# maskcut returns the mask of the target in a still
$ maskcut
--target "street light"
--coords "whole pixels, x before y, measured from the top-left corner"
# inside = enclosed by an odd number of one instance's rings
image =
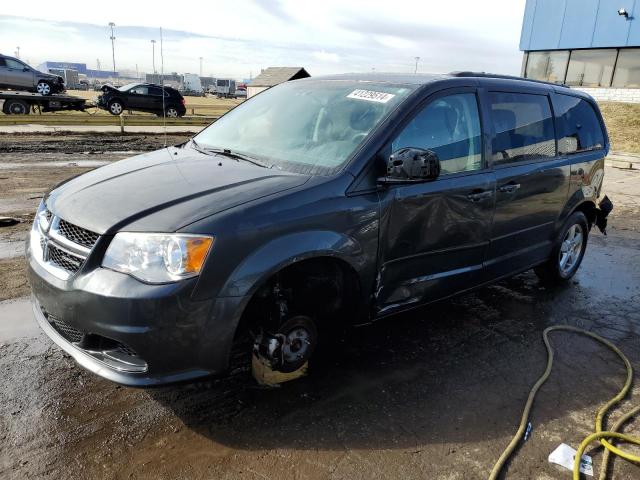
[[[156,73],[155,61],[155,46],[156,40],[154,39],[151,40],[152,46],[153,65],[153,70],[154,76],[157,72]]]
[[[415,67],[414,74],[417,74],[418,67],[418,63],[420,59],[419,55],[418,57],[417,55],[415,58]]]
[[[110,37],[112,45],[112,51],[113,67],[114,79],[116,75],[115,55],[115,51],[114,42],[116,37],[114,35],[114,31],[115,23],[111,22],[110,21],[108,25],[109,25],[111,29],[111,35]]]
[[[20,59],[20,48],[18,45],[16,48],[16,53],[15,51],[16,58]]]
[[[199,76],[202,77],[203,67],[203,57],[199,57],[200,63],[200,65]]]

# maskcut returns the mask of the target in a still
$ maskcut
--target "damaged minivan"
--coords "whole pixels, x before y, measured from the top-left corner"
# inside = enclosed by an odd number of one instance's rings
[[[296,80],[273,87],[241,104],[185,143],[108,165],[64,182],[47,194],[39,207],[26,247],[35,318],[50,338],[90,371],[124,385],[147,386],[195,379],[258,363],[284,375],[306,368],[329,326],[360,325],[455,295],[533,268],[546,283],[570,280],[580,266],[592,225],[604,226],[611,202],[599,200],[609,140],[598,106],[587,94],[561,86],[511,77],[466,72],[444,75],[355,74]]]

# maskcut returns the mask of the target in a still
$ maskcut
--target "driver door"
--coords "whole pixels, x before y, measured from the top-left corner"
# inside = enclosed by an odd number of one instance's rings
[[[133,109],[146,110],[151,109],[151,100],[148,94],[148,87],[144,86],[137,86],[127,91],[127,97],[128,99],[126,105],[126,109]]]
[[[495,203],[495,176],[487,167],[478,97],[476,88],[457,88],[431,96],[391,142],[390,152],[406,147],[430,149],[438,155],[441,165],[441,174],[436,180],[409,184],[391,185],[381,192],[382,218],[380,242],[380,281],[376,297],[378,315],[382,315],[414,305],[436,300],[475,286],[482,281],[481,272],[485,251],[488,246]]]

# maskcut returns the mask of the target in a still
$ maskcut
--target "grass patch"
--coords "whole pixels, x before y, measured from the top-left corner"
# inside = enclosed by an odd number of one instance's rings
[[[632,153],[640,154],[640,104],[609,102],[599,102],[600,107],[607,127],[610,138],[612,151]]]

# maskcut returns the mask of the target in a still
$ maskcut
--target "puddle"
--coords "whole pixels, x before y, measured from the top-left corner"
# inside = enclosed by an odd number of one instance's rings
[[[596,294],[606,292],[608,296],[623,299],[629,299],[640,296],[640,270],[637,266],[640,262],[640,250],[619,245],[609,245],[600,239],[592,238],[589,242],[583,262],[575,278],[584,289],[597,290]]]
[[[30,298],[24,298],[14,299],[0,302],[0,343],[2,343],[20,338],[28,338],[38,336],[39,330],[31,309]]]
[[[20,256],[24,254],[24,241],[18,241],[15,242],[11,241],[0,241],[0,259],[4,259],[15,258]]]
[[[105,160],[75,160],[73,161],[42,161],[25,163],[23,162],[0,162],[0,170],[3,170],[19,168],[46,167],[86,167],[88,168],[97,167],[112,163],[111,161]]]

